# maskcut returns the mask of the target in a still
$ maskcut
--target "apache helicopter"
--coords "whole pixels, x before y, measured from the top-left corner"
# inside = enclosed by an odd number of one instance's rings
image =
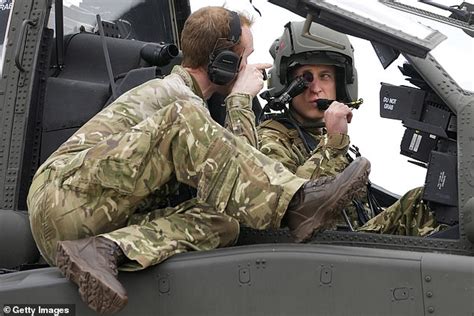
[[[474,315],[474,94],[460,87],[429,52],[446,37],[434,30],[415,35],[384,23],[362,10],[354,10],[348,1],[298,0],[270,0],[269,2],[299,15],[307,21],[306,35],[310,37],[309,26],[312,21],[371,42],[384,69],[401,55],[407,60],[400,73],[414,86],[398,86],[385,83],[380,87],[380,113],[382,117],[401,120],[406,129],[401,144],[401,152],[427,169],[424,199],[429,202],[439,222],[449,225],[449,229],[425,238],[372,234],[341,230],[320,232],[305,244],[294,244],[287,229],[257,231],[242,227],[238,243],[234,247],[175,255],[163,263],[140,272],[122,273],[118,276],[130,295],[128,305],[117,315],[444,315]],[[180,63],[179,38],[185,20],[191,11],[189,0],[83,0],[74,5],[58,0],[17,0],[4,2],[0,21],[5,29],[0,85],[0,300],[3,315],[10,315],[28,303],[54,308],[66,307],[78,316],[95,314],[80,299],[76,287],[62,276],[57,268],[45,266],[36,248],[29,227],[26,198],[33,174],[41,163],[78,128],[123,92],[150,79],[167,74],[173,65]],[[472,37],[473,27],[473,6],[468,3],[449,8],[452,17],[446,17],[390,0],[379,0],[376,4],[388,15],[397,14],[398,9],[459,26]],[[399,197],[382,188],[374,185],[374,193],[382,206],[388,206]],[[222,113],[212,113],[216,120],[222,120]]]

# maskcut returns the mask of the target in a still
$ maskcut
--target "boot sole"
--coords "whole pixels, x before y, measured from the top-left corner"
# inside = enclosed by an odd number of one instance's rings
[[[56,264],[64,276],[71,281],[78,285],[81,298],[90,308],[99,313],[114,313],[124,308],[128,302],[128,298],[125,293],[120,293],[113,291],[109,285],[103,280],[95,276],[95,272],[92,267],[88,267],[87,263],[79,257],[73,255],[60,243],[57,250]]]
[[[347,177],[346,184],[339,186],[338,191],[334,194],[320,207],[320,211],[313,213],[315,214],[301,223],[298,231],[294,233],[295,241],[300,242],[306,241],[316,233],[332,225],[336,219],[336,215],[342,211],[353,199],[361,196],[365,191],[369,173],[370,173],[370,162],[364,158],[359,164],[357,168]]]

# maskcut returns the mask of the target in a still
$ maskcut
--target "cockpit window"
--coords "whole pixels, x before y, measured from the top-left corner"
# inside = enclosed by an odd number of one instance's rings
[[[169,28],[169,25],[176,25],[170,21],[170,16],[174,9],[173,1],[133,0],[64,0],[63,4],[64,28],[64,35],[72,34],[84,31],[89,32],[97,32],[97,20],[96,15],[99,14],[103,22],[112,22],[111,26],[107,30],[109,36],[138,40],[148,42],[164,42],[177,44],[178,38],[176,27]],[[49,21],[49,27],[54,29],[55,21],[55,10],[53,6]]]

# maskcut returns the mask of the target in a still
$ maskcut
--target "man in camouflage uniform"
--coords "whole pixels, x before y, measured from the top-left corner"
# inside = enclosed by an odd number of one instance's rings
[[[194,12],[185,23],[181,39],[183,58],[182,65],[174,68],[171,74],[163,79],[154,79],[127,92],[90,120],[56,151],[37,171],[29,192],[28,199],[32,232],[39,249],[48,263],[57,265],[65,276],[78,285],[82,299],[97,312],[115,312],[124,307],[128,298],[125,290],[116,277],[118,267],[131,270],[142,269],[162,261],[174,254],[192,250],[203,250],[232,245],[238,237],[240,223],[258,229],[278,227],[284,216],[298,223],[291,231],[302,240],[310,237],[314,230],[322,229],[325,220],[340,212],[341,206],[359,194],[368,177],[369,165],[367,159],[358,159],[336,177],[314,181],[296,177],[281,164],[258,152],[254,115],[251,109],[251,101],[263,86],[262,69],[271,66],[263,64],[249,65],[247,59],[254,49],[249,19],[220,7],[207,7]],[[205,101],[215,92],[226,95],[225,104],[227,110],[226,129],[210,118]],[[179,182],[197,189],[196,197],[173,208],[156,208],[163,199],[174,193]]]
[[[286,25],[282,37],[273,44],[270,51],[275,60],[274,65],[270,72],[269,85],[275,95],[296,78],[301,77],[310,82],[303,92],[292,99],[289,108],[282,113],[270,116],[258,126],[260,151],[269,157],[279,161],[289,170],[301,178],[312,179],[336,175],[341,172],[349,165],[348,150],[350,142],[347,126],[352,118],[352,111],[345,103],[357,99],[357,74],[354,66],[352,46],[347,36],[320,25],[312,23],[310,33],[331,41],[343,45],[343,49],[307,38],[301,37],[304,22],[291,22]],[[382,212],[365,223],[360,222],[354,206],[350,203],[345,210],[347,216],[332,217],[330,225],[334,227],[349,220],[351,227],[359,231],[414,236],[425,236],[440,230],[444,227],[437,224],[433,214],[422,200],[422,188],[416,188],[406,193],[402,198]],[[324,112],[315,105],[318,99],[340,100],[332,102]],[[370,214],[363,214],[371,218]]]

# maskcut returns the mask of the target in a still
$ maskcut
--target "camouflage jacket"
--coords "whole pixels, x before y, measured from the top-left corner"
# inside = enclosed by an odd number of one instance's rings
[[[43,164],[36,173],[37,175],[47,168],[58,170],[68,162],[79,152],[84,151],[111,135],[130,129],[152,115],[158,110],[172,103],[178,99],[207,107],[200,88],[190,74],[182,66],[175,66],[170,74],[162,79],[153,79],[125,93],[95,116],[82,127],[70,138],[57,149]],[[257,146],[257,134],[255,124],[255,116],[252,110],[252,97],[247,94],[240,94],[236,93],[228,96],[225,101],[227,115],[225,127],[242,140],[253,146]],[[182,202],[175,199],[180,193],[180,185],[176,179],[172,179],[156,192],[145,199],[139,209],[147,210],[151,207],[164,207]],[[177,202],[169,202],[173,199]]]
[[[334,134],[328,135],[324,129],[305,129],[304,133],[315,142],[315,149],[310,152],[304,144],[303,136],[294,128],[288,127],[275,119],[271,119],[265,121],[258,126],[259,145],[260,151],[269,157],[280,162],[288,169],[299,177],[307,179],[316,179],[320,177],[336,175],[344,170],[349,163],[346,155],[350,144],[350,139],[348,135],[344,134]],[[355,208],[349,207],[346,211],[351,222],[351,225],[357,227],[357,214]],[[346,221],[342,216],[338,219],[333,229],[337,226],[347,226]]]
[[[258,128],[259,142],[260,151],[271,158],[280,162],[293,173],[302,178],[309,179],[315,179],[322,176],[334,175],[341,172],[349,163],[346,156],[350,141],[349,136],[344,134],[327,135],[324,129],[308,129],[304,130],[316,141],[317,147],[310,153],[304,145],[303,140],[296,129],[288,127],[276,120],[271,119],[263,122]]]
[[[323,176],[334,175],[340,172],[347,166],[349,162],[346,156],[349,144],[349,135],[327,135],[324,130],[305,130],[318,144],[315,150],[309,153],[303,143],[303,139],[295,128],[289,128],[276,120],[271,119],[262,123],[258,128],[260,150],[267,155],[275,160],[282,162],[288,169],[302,178],[313,179]],[[349,205],[344,209],[344,214],[339,217],[333,229],[340,227],[348,228],[348,221],[352,229],[366,232],[416,236],[425,236],[445,228],[447,226],[438,225],[432,213],[422,199],[422,188],[417,188],[407,192],[403,197],[376,216],[367,203],[367,196],[360,200],[358,210],[353,203]],[[361,217],[371,219],[367,222],[361,221]]]

